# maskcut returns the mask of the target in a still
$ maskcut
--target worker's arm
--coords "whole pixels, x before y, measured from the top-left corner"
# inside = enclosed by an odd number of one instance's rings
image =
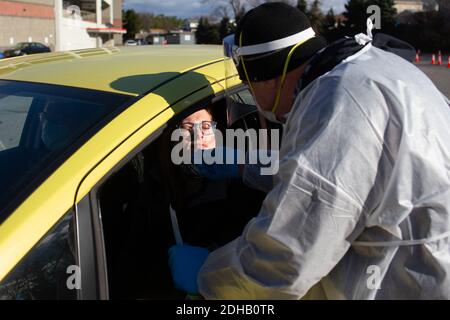
[[[360,210],[350,199],[334,186],[329,184],[313,172],[298,171],[292,179],[285,179],[268,195],[258,216],[248,224],[242,236],[226,246],[210,254],[200,272],[198,281],[200,293],[207,299],[297,299],[305,295],[310,288],[333,269],[349,248],[350,244],[346,239],[352,232],[359,218]]]
[[[279,164],[279,152],[276,150],[251,150],[244,156],[241,151],[234,149],[219,147],[214,150],[214,156],[217,152],[224,157],[224,160],[218,163],[207,164],[204,162],[199,162],[194,166],[196,171],[202,176],[211,180],[236,179],[242,178],[244,183],[251,188],[260,190],[267,193],[273,188],[273,176],[277,173]],[[231,154],[230,161],[224,161],[228,154]],[[222,156],[217,157],[219,160]]]
[[[279,169],[279,151],[275,150],[250,150],[246,156],[246,164],[242,166],[242,180],[248,187],[268,193],[274,188],[274,177]]]

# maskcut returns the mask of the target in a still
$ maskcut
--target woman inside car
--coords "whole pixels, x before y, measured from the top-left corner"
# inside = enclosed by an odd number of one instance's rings
[[[172,214],[172,223],[175,233],[178,226],[179,233],[178,237],[182,239],[182,243],[194,246],[202,246],[213,250],[227,243],[235,238],[257,210],[256,206],[261,203],[264,195],[243,185],[240,180],[227,180],[211,181],[199,175],[191,165],[175,165],[169,159],[168,168]],[[181,130],[184,146],[183,151],[207,150],[216,148],[216,132],[226,130],[226,103],[217,102],[207,108],[203,108],[181,120],[172,130]],[[176,222],[174,225],[174,213]]]
[[[180,129],[184,139],[183,142],[185,144],[184,149],[187,150],[194,150],[201,149],[199,150],[213,149],[216,145],[215,134],[214,130],[217,128],[217,124],[213,119],[211,110],[207,109],[201,109],[182,120],[178,127]]]

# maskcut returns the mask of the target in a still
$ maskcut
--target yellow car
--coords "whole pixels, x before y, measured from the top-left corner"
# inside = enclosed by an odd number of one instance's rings
[[[171,129],[183,118],[196,110],[213,105],[218,111],[217,121],[222,128],[258,128],[264,124],[253,108],[231,109],[224,103],[225,89],[238,104],[249,106],[254,104],[250,94],[234,73],[225,72],[222,48],[218,46],[162,46],[146,47],[81,50],[6,59],[0,62],[0,299],[97,299],[120,298],[145,299],[160,298],[164,299],[183,298],[185,294],[173,288],[167,263],[167,249],[174,244],[174,220],[169,217],[180,204],[180,180],[174,175],[168,155]],[[239,191],[224,200],[241,206],[229,213],[235,227],[234,236],[257,211],[265,195],[247,190],[239,185],[232,188]],[[235,212],[245,212],[249,215],[237,223]],[[214,215],[216,210],[205,207],[206,215]],[[211,227],[212,232],[221,233]]]

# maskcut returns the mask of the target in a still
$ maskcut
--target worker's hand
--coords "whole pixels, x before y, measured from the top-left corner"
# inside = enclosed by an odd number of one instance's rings
[[[195,161],[199,159],[194,159],[194,164],[195,168],[201,176],[213,181],[228,179],[237,179],[241,177],[245,160],[245,154],[238,149],[235,149],[223,147],[219,147],[209,150],[203,150],[202,155],[203,156],[202,161]],[[208,156],[213,161],[207,161]]]
[[[174,245],[169,250],[169,264],[173,280],[176,288],[183,290],[190,294],[198,294],[197,276],[199,271],[209,254],[208,250],[204,248],[185,245]]]

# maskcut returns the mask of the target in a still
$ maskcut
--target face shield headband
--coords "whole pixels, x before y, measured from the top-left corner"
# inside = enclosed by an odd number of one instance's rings
[[[225,55],[232,58],[236,66],[242,65],[245,75],[251,91],[254,96],[254,91],[251,85],[243,57],[247,56],[265,54],[284,49],[293,46],[288,55],[285,62],[281,79],[272,111],[274,114],[279,104],[281,95],[281,91],[284,85],[286,75],[290,60],[296,49],[309,40],[315,37],[315,32],[311,27],[303,31],[285,38],[280,39],[265,43],[248,46],[242,46],[242,32],[239,36],[239,46],[236,46],[234,40],[234,35],[227,37],[224,41],[224,45]],[[262,58],[266,56],[263,56],[252,59]]]

